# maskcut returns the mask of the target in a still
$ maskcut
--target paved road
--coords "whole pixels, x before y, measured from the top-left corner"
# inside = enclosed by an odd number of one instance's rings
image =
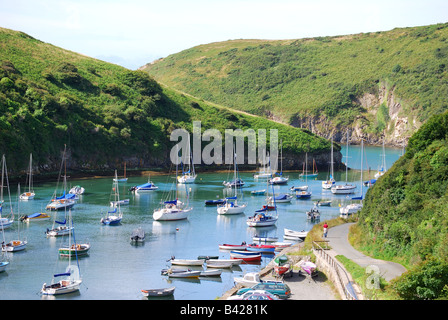
[[[362,267],[372,266],[372,268],[378,268],[381,276],[387,281],[399,276],[407,270],[403,266],[397,263],[375,259],[371,258],[356,250],[351,246],[348,240],[349,227],[354,223],[347,223],[345,224],[334,227],[328,229],[328,234],[327,238],[334,254],[337,255],[342,255],[358,264]]]

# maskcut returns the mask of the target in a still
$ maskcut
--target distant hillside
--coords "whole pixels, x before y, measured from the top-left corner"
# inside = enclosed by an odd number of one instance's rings
[[[384,132],[388,144],[402,145],[429,117],[448,109],[448,23],[420,27],[400,28],[385,32],[366,33],[341,36],[279,41],[259,40],[235,40],[202,45],[180,52],[141,67],[160,82],[198,97],[240,110],[304,128],[325,137],[335,136],[336,141],[341,141],[347,128],[351,128],[352,137],[355,141],[362,137],[369,143],[381,143]]]
[[[161,86],[143,71],[131,71],[122,67],[78,54],[43,42],[21,32],[0,28],[0,153],[6,154],[9,172],[26,170],[30,152],[33,153],[34,165],[41,171],[59,170],[62,148],[67,144],[69,157],[68,168],[83,170],[109,170],[122,167],[125,160],[130,168],[169,167],[169,152],[174,143],[169,141],[171,132],[177,128],[185,128],[191,131],[193,120],[202,121],[202,129],[215,128],[224,133],[225,129],[264,129],[277,128],[284,143],[285,155],[289,154],[293,164],[304,155],[306,150],[324,158],[329,154],[330,142],[308,132],[253,116],[237,113],[221,107],[210,105]]]

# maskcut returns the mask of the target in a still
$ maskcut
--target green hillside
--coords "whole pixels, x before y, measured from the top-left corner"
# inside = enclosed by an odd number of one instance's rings
[[[415,130],[432,115],[442,112],[448,108],[448,23],[428,26],[408,28],[398,28],[390,31],[330,37],[278,41],[260,40],[234,40],[197,46],[151,63],[141,68],[162,83],[201,98],[234,108],[302,127],[312,128],[313,132],[328,137],[335,131],[340,137],[348,126],[361,131],[364,138],[372,142],[383,141],[379,138],[384,132],[389,143],[400,143],[410,137]]]
[[[392,285],[403,299],[425,299],[448,298],[448,134],[448,111],[429,119],[411,138],[406,152],[367,193],[363,208],[359,215],[358,227],[359,231],[358,244],[363,251],[376,257],[399,262],[411,269]]]
[[[69,167],[84,170],[108,170],[122,167],[123,161],[128,161],[128,168],[137,167],[141,168],[169,166],[169,152],[174,143],[169,141],[171,132],[177,128],[191,129],[194,120],[202,121],[202,129],[215,128],[224,133],[224,129],[264,129],[277,128],[284,143],[285,154],[296,156],[306,151],[329,154],[330,143],[308,132],[253,116],[238,113],[191,98],[161,86],[143,71],[133,71],[44,43],[24,33],[0,28],[0,152],[6,154],[9,171],[26,170],[29,153],[33,153],[34,164],[42,171],[59,170],[61,153],[66,143],[69,150]]]

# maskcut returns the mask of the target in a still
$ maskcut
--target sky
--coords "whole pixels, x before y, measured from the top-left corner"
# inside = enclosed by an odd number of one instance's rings
[[[106,61],[118,64],[133,70],[155,60],[198,45],[234,39],[297,39],[322,36],[331,36],[391,30],[397,27],[413,27],[448,22],[448,0],[270,0],[157,0],[13,0],[0,0],[0,27],[24,32],[35,38],[62,48]]]

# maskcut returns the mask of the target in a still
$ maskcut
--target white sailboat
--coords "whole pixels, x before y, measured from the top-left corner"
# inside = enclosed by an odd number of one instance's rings
[[[381,154],[382,160],[382,162],[380,167],[378,171],[374,176],[375,179],[377,179],[382,176],[383,176],[387,169],[386,168],[386,162],[385,155],[386,157],[385,150],[385,144],[384,139],[383,137],[382,152],[382,156]]]
[[[73,255],[68,255],[68,265],[64,273],[54,274],[50,286],[44,283],[41,290],[41,294],[46,295],[57,295],[69,293],[79,291],[82,281],[79,269],[78,264],[74,265],[71,264],[71,256]],[[69,215],[69,227],[74,230],[73,221],[70,210]],[[69,245],[71,245],[71,235],[69,238]],[[66,277],[61,280],[57,281],[61,277]],[[79,258],[75,255],[77,260]]]
[[[331,189],[331,187],[335,184],[334,173],[334,166],[333,147],[333,138],[332,136],[331,143],[331,153],[330,166],[330,170],[329,179],[324,181],[322,181],[322,188],[325,189]]]
[[[268,179],[272,177],[272,174],[270,166],[270,159],[269,154],[266,158],[266,153],[264,149],[263,151],[263,167],[259,169],[259,173],[258,174],[254,174],[254,179]]]
[[[23,200],[30,200],[34,199],[35,195],[35,193],[33,189],[32,178],[32,154],[30,154],[29,170],[28,187],[28,191],[24,192],[25,193],[20,194],[20,199]]]
[[[269,178],[269,184],[279,185],[286,184],[288,183],[289,177],[285,177],[283,176],[282,167],[282,162],[283,158],[282,153],[282,140],[281,143],[281,159],[280,157],[281,163],[281,170],[279,175],[271,178],[270,180]]]
[[[262,209],[255,211],[254,215],[250,217],[246,220],[247,225],[250,227],[264,227],[271,226],[275,225],[278,219],[278,215],[276,201],[276,197],[274,196],[274,192],[272,192],[273,194],[272,198],[275,214],[271,213],[273,212],[269,210],[270,197],[269,196],[266,200],[266,206]],[[274,188],[273,184],[272,186],[272,190]]]
[[[247,205],[246,203],[240,204],[238,203],[237,196],[237,191],[238,189],[236,185],[233,186],[235,193],[233,197],[228,197],[225,199],[225,203],[221,205],[218,205],[217,209],[217,213],[221,215],[228,215],[239,214],[244,213],[244,211]],[[235,146],[233,151],[234,155],[233,157],[234,163],[234,179],[236,180],[237,176],[236,171],[237,173],[236,165],[237,167],[236,160]]]
[[[307,199],[311,198],[312,193],[309,189],[307,182],[307,179],[309,175],[301,175],[302,177],[304,176],[305,178],[305,185],[300,188],[299,190],[295,190],[296,192],[296,198],[299,199]],[[304,168],[305,166],[305,171],[303,172],[307,172],[307,163],[308,163],[307,159],[307,155],[308,153],[306,151],[305,159],[305,163]]]
[[[67,185],[66,174],[66,146],[64,146],[64,151],[62,159],[61,168],[64,166],[63,187],[63,195],[59,197],[56,197],[59,181],[60,176],[59,176],[57,185],[50,204],[47,205],[47,209],[55,210],[54,219],[52,229],[47,229],[46,232],[47,237],[54,237],[67,235],[71,234],[73,228],[67,225],[66,217],[67,215],[67,210],[74,206],[75,200],[71,198],[67,198],[66,192]],[[64,221],[57,221],[57,210],[64,210]],[[55,225],[58,224],[58,226]]]
[[[346,157],[346,164],[345,162],[346,168],[346,181],[345,185],[335,185],[331,187],[331,192],[334,194],[349,194],[354,193],[354,189],[356,188],[356,185],[350,184],[348,184],[348,155],[349,137],[349,133],[347,130],[347,138]]]
[[[188,154],[187,156],[189,160],[189,162],[188,171],[183,172],[183,166],[182,169],[182,175],[177,177],[177,179],[178,183],[183,184],[190,184],[195,183],[196,177],[197,177],[192,159],[190,143],[188,141],[189,147]]]
[[[62,174],[59,174],[58,180],[55,191],[52,197],[50,203],[46,207],[47,210],[63,210],[71,208],[77,203],[75,199],[76,195],[71,193],[66,194],[67,186],[66,163],[66,145],[64,145],[64,149],[61,166],[61,171],[64,165],[63,188],[63,194],[57,198],[56,193],[58,192],[58,188],[59,180]]]
[[[6,185],[8,192],[9,200],[9,204],[11,203],[11,199],[10,195],[9,184],[7,173],[7,170],[5,157],[3,154],[2,159],[2,174],[0,192],[0,229],[2,230],[6,229],[10,227],[14,221],[12,207],[10,204],[10,216],[8,217],[2,217],[4,201],[3,195],[4,183],[4,178],[6,177]]]
[[[188,190],[186,190],[187,198],[187,204],[185,204],[178,199],[178,190],[177,183],[175,183],[176,189],[176,199],[172,200],[164,201],[162,207],[153,211],[153,219],[156,221],[171,221],[187,219],[192,208],[188,207],[189,199]],[[177,178],[178,166],[176,163],[176,176]]]
[[[352,203],[340,208],[340,217],[344,218],[348,218],[349,215],[357,212],[362,209],[363,205],[362,203],[363,197],[363,180],[362,182],[363,176],[363,141],[361,138],[361,179],[360,177],[361,185],[361,195],[358,197],[353,197],[352,200],[362,200],[358,203]]]
[[[121,178],[116,177],[115,176],[114,181],[119,182],[127,182],[128,178],[126,176],[126,162],[124,162],[124,176]]]
[[[25,240],[20,239],[20,222],[18,225],[18,232],[17,230],[18,235],[17,239],[11,241],[7,243],[2,243],[2,251],[11,252],[15,252],[25,250],[27,245],[27,241]],[[18,193],[20,196],[20,183],[18,186]],[[18,207],[17,211],[19,212],[19,200],[18,203]]]
[[[117,225],[121,223],[122,219],[122,215],[119,196],[119,192],[117,174],[117,170],[115,170],[115,179],[113,179],[113,182],[111,196],[115,199],[111,201],[115,204],[112,211],[107,211],[107,213],[105,217],[101,219],[101,223],[105,225]]]

